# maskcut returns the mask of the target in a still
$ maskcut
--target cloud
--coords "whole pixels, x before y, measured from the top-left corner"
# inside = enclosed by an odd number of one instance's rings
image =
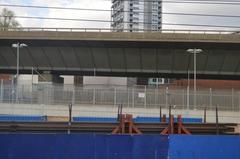
[[[45,9],[29,8],[11,7],[7,7],[14,11],[16,15],[21,16],[34,16],[49,17],[56,18],[77,19],[102,20],[111,21],[111,13],[109,12],[84,11],[78,10],[70,10],[66,9],[62,10],[54,9]],[[52,6],[57,7],[76,8],[80,8],[111,9],[111,1],[93,0],[60,0],[62,1],[56,0],[31,0],[33,1],[28,0],[22,1],[24,0],[19,0],[18,2],[11,0],[0,0],[0,4],[17,4],[24,5],[45,6],[50,7]],[[95,22],[79,21],[71,21],[47,20],[31,19],[17,18],[21,25],[25,27],[52,27],[83,28],[110,28],[110,23]]]
[[[199,14],[203,14],[234,15],[238,15],[240,14],[239,5],[219,5],[193,4],[177,4],[163,3],[163,12],[172,13],[188,13]],[[197,16],[190,16],[170,15],[164,14],[163,17],[163,22],[166,23],[176,23],[195,24],[199,24],[227,26],[240,26],[240,23],[239,18],[231,18],[217,17]],[[180,26],[173,26],[167,25],[163,28],[185,29],[223,29],[224,31],[224,28],[204,27],[197,27],[190,26],[192,27]]]
[[[110,21],[111,19],[111,13],[109,12],[86,11],[78,10],[49,10],[48,18],[49,17],[57,17],[75,19],[80,19],[99,20],[103,20]],[[93,22],[83,21],[61,21],[45,20],[43,26],[46,27],[59,27],[86,28],[110,28],[110,23]],[[110,9],[111,7],[111,1],[91,0],[80,0],[82,1],[73,0],[72,2],[67,5],[65,5],[65,7],[70,8],[82,8],[101,9]]]
[[[102,20],[111,21],[111,13],[109,12],[88,11],[72,10],[43,9],[10,7],[17,15],[26,16],[37,16],[57,18],[83,19],[98,20]],[[90,8],[110,10],[111,8],[111,0],[50,0],[52,1],[46,0],[0,0],[0,4],[18,4],[27,5],[46,6],[50,7],[53,6],[71,8]],[[163,1],[163,12],[186,13],[212,14],[233,15],[240,15],[239,5],[215,5],[193,4],[182,4],[178,3],[176,4],[164,3]],[[62,27],[71,28],[110,28],[110,23],[97,22],[79,21],[66,21],[50,20],[28,19],[19,19],[18,20],[23,26],[28,27],[49,27],[64,28]],[[197,24],[220,25],[240,26],[240,22],[239,18],[231,18],[209,17],[184,16],[176,15],[171,15],[163,14],[163,23],[171,23],[178,24],[176,23],[191,24]],[[163,28],[166,29],[225,29],[223,28],[194,27],[192,26],[182,26],[164,25]]]

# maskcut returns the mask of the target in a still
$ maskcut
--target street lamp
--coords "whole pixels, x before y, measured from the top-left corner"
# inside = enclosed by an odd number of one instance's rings
[[[202,52],[204,50],[195,48],[193,49],[188,49],[187,52],[190,53],[194,54],[194,108],[196,108],[196,78],[197,72],[196,55]]]
[[[18,81],[19,71],[19,52],[20,48],[27,47],[27,45],[23,43],[16,43],[12,44],[12,46],[13,48],[17,48],[17,66],[16,70],[17,68],[16,75],[16,85],[18,85]],[[16,89],[16,101],[18,101],[18,92]]]

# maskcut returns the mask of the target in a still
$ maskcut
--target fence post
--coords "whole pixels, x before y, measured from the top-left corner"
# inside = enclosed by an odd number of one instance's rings
[[[238,111],[240,112],[240,90],[239,93],[238,97],[239,101],[239,107]]]
[[[210,93],[209,105],[211,111],[212,105],[212,100],[213,96],[212,92],[212,88],[210,88],[209,92],[210,90],[209,94]]]
[[[158,88],[155,88],[154,99],[155,106],[157,107],[158,104],[157,103],[158,92]]]
[[[12,77],[11,84],[11,90],[10,88],[11,92],[11,96],[10,100],[11,100],[9,103],[13,104],[13,99],[15,94],[16,94],[15,90],[16,92],[14,84],[14,79],[13,78],[15,77]]]
[[[4,101],[3,100],[3,79],[1,79],[1,83],[0,94],[1,94],[0,97],[0,102]]]
[[[144,106],[146,109],[147,105],[147,89],[145,84],[144,94],[145,93],[144,102]]]
[[[73,86],[72,99],[72,104],[75,104],[75,86]]]
[[[167,110],[168,106],[168,87],[166,87],[165,92],[165,101],[166,99],[165,103],[165,107]]]
[[[182,109],[186,108],[185,107],[185,90],[183,88],[182,93]]]
[[[97,104],[96,103],[96,90],[97,89],[93,88],[93,105]]]
[[[232,111],[234,111],[234,89],[232,87],[232,94],[231,98],[232,96],[231,101],[232,107]]]
[[[115,86],[114,91],[114,106],[117,106],[117,90]]]
[[[189,90],[190,92],[189,88],[189,84],[187,87],[187,110],[189,110],[190,100],[190,95],[189,97],[190,93]]]
[[[127,103],[129,109],[129,90],[127,86]]]
[[[135,102],[134,99],[135,101],[134,96],[134,86],[132,89],[132,108],[133,106],[133,109],[135,104],[133,103]]]

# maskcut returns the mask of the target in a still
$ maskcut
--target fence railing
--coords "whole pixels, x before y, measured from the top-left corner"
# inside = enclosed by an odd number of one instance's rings
[[[29,85],[22,85],[2,84],[0,87],[0,102],[3,103],[35,104],[52,105],[67,105],[72,102],[75,105],[79,105],[83,104],[88,105],[95,105],[116,106],[122,103],[124,107],[135,108],[159,108],[160,106],[163,108],[168,108],[170,104],[179,109],[190,109],[202,109],[206,108],[209,110],[214,110],[217,105],[219,110],[230,111],[240,111],[240,91],[232,89],[230,90],[222,90],[206,89],[198,90],[196,94],[196,105],[194,105],[194,90],[187,90],[187,88],[177,89],[164,88],[160,87],[159,88],[143,87],[127,87],[103,86],[99,87],[95,86],[86,86],[60,85],[39,84]]]
[[[22,31],[31,32],[38,31],[43,32],[47,31],[58,32],[119,32],[119,30],[118,29],[108,28],[61,28],[37,27],[22,27],[12,28],[0,27],[0,31]],[[232,30],[234,29],[228,30],[207,30],[193,29],[189,30],[185,29],[167,29],[155,30],[137,29],[121,29],[121,32],[150,32],[167,33],[178,34],[182,33],[187,34],[218,34],[222,35],[223,34],[229,34],[240,35],[240,30],[238,29]]]

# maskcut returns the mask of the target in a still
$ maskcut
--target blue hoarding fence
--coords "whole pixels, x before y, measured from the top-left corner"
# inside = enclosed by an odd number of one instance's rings
[[[205,136],[183,135],[170,135],[169,142],[169,158],[172,159],[240,159],[240,136]]]
[[[63,134],[0,134],[0,158],[3,159],[228,159],[240,159],[240,136],[202,136],[180,135],[172,135],[168,136],[156,135],[137,135],[133,136],[129,135],[106,135],[84,134],[69,134],[71,135]]]
[[[15,121],[30,122],[41,122],[46,121],[47,117],[46,119],[46,116],[34,116],[18,115],[0,115],[0,121]]]
[[[0,136],[0,158],[3,159],[167,159],[168,149],[168,136],[141,136],[117,135],[113,135],[73,134],[70,135],[64,134],[2,134]]]

